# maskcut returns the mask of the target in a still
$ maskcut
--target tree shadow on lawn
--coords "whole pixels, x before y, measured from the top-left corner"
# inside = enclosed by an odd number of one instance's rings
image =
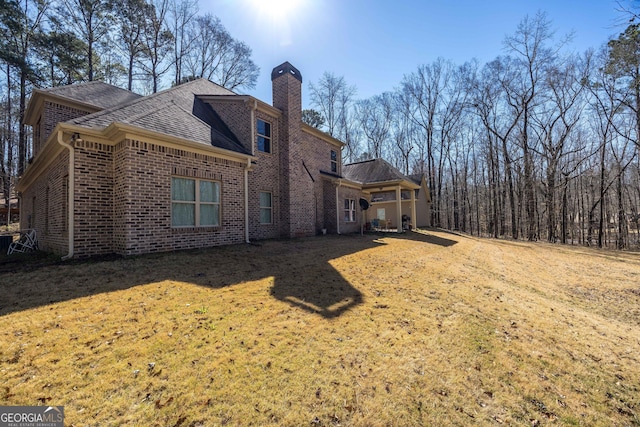
[[[389,233],[385,234],[385,237],[412,240],[445,247],[449,247],[455,245],[458,241],[441,237],[431,234],[425,229],[419,229],[421,230],[399,233]],[[439,232],[453,235],[460,239],[465,237],[463,235],[438,229]]]
[[[29,267],[27,260],[21,269],[14,265],[12,269],[3,268],[0,258],[0,316],[37,307],[103,293],[129,289],[137,286],[169,280],[194,284],[214,289],[238,285],[271,277],[274,283],[270,291],[271,296],[292,306],[328,318],[334,318],[363,303],[363,294],[330,265],[330,260],[386,244],[375,234],[327,236],[285,240],[272,240],[253,245],[236,245],[197,250],[155,254],[129,258],[111,257],[69,262],[54,261],[47,265],[41,262],[35,267]],[[434,236],[417,233],[406,233],[388,237],[417,240],[429,244],[448,246],[456,242]]]

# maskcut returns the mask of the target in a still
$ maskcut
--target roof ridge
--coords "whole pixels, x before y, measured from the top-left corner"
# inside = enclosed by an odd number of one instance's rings
[[[53,86],[45,88],[37,88],[37,90],[49,92],[50,91],[62,89],[67,88],[73,86],[73,87],[93,85],[96,84],[105,84],[123,90],[127,90],[111,84],[102,81],[96,80],[91,81],[80,82],[68,84],[57,86]]]
[[[375,158],[373,159],[369,159],[356,162],[349,163],[344,165],[345,166],[355,165],[364,163],[371,162],[378,160],[384,160],[380,158]]]
[[[130,106],[140,102],[145,102],[178,90],[182,90],[198,82],[203,81],[222,87],[222,86],[216,84],[205,78],[199,78],[182,84],[168,88],[152,94],[139,97],[131,101],[114,106],[73,120],[74,123],[79,124],[94,118],[100,117],[103,115],[108,114],[122,108]],[[135,118],[137,119],[146,116],[143,115]],[[152,110],[157,112],[157,107]],[[175,106],[177,104],[173,102]]]

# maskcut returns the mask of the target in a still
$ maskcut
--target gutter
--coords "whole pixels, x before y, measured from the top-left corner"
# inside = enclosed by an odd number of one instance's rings
[[[69,150],[68,193],[68,254],[62,257],[62,260],[66,260],[71,259],[74,255],[74,225],[75,189],[74,180],[75,162],[75,153],[74,148],[71,144],[63,141],[63,131],[58,131],[57,138],[58,143]]]

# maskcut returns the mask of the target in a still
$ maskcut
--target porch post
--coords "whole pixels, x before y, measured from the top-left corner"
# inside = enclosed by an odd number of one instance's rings
[[[417,228],[416,223],[416,207],[415,190],[411,190],[411,223],[412,229],[416,229]]]
[[[398,233],[402,233],[402,213],[401,202],[402,204],[401,197],[401,188],[399,184],[396,188],[396,198],[397,220],[397,231]]]

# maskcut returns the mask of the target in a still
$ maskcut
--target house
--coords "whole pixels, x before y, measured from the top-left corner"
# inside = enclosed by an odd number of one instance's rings
[[[418,190],[418,185],[399,175],[389,175],[387,181],[346,174],[357,166],[343,166],[341,159],[342,142],[302,122],[301,94],[302,75],[287,61],[272,71],[273,106],[250,96],[237,94],[202,78],[144,97],[101,82],[93,82],[34,91],[26,112],[26,122],[33,127],[33,158],[17,186],[21,202],[21,229],[37,229],[40,248],[70,257],[84,257],[103,254],[128,255],[233,244],[263,239],[354,232],[369,218],[360,214],[359,200],[387,191],[396,191],[402,201],[386,215],[393,220],[405,212],[416,218],[413,192],[404,200],[406,190]]]

